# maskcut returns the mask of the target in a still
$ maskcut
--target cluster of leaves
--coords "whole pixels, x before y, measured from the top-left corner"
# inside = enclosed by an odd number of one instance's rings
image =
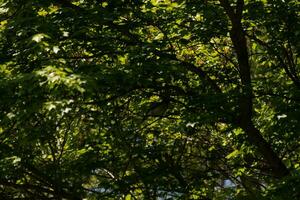
[[[127,0],[88,1],[58,0],[0,0],[0,196],[4,199],[231,199],[284,199],[286,193],[292,193],[290,199],[299,199],[300,144],[299,140],[300,122],[300,77],[299,66],[300,4],[295,0],[276,1],[270,0],[147,0],[143,1]],[[159,114],[150,115],[153,103],[166,106]]]

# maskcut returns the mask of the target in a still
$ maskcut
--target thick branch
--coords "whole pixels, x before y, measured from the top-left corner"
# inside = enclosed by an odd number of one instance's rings
[[[216,83],[216,82],[209,77],[208,74],[199,67],[196,66],[191,63],[184,61],[179,60],[176,56],[177,55],[165,53],[160,51],[155,51],[155,54],[158,56],[166,58],[169,58],[170,60],[177,61],[184,67],[189,71],[190,71],[196,74],[201,78],[207,82],[210,86],[211,87],[212,87],[214,91],[218,93],[222,93],[221,89],[220,88]]]

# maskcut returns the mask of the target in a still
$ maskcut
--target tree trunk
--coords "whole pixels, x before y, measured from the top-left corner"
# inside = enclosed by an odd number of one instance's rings
[[[254,125],[252,119],[252,108],[253,110],[251,77],[249,59],[247,43],[246,39],[241,22],[244,2],[243,0],[238,0],[235,10],[229,3],[228,0],[220,0],[220,2],[231,22],[232,27],[231,28],[230,35],[237,57],[240,73],[241,82],[242,86],[242,93],[239,99],[239,112],[238,116],[237,125],[244,130],[247,135],[249,142],[255,146],[259,152],[264,158],[266,162],[270,165],[272,174],[277,178],[281,178],[289,174],[288,170],[276,153],[273,150],[271,146],[262,136],[260,132]]]

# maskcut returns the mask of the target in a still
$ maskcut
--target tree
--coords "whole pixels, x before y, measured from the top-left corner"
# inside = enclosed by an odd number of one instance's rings
[[[165,0],[74,1],[62,0],[42,1],[22,0],[2,0],[0,12],[1,26],[0,92],[1,96],[0,135],[0,194],[5,199],[180,199],[280,199],[289,192],[292,199],[299,199],[299,126],[300,112],[298,107],[300,99],[299,58],[299,4],[294,0],[283,1],[233,0],[181,0],[177,1]]]

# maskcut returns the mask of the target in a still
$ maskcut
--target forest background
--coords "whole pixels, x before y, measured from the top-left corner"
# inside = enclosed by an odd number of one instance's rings
[[[130,0],[21,0],[0,0],[0,9],[0,195],[2,199],[201,199],[300,199],[300,142],[299,138],[300,128],[300,84],[299,71],[300,3],[295,0]]]

